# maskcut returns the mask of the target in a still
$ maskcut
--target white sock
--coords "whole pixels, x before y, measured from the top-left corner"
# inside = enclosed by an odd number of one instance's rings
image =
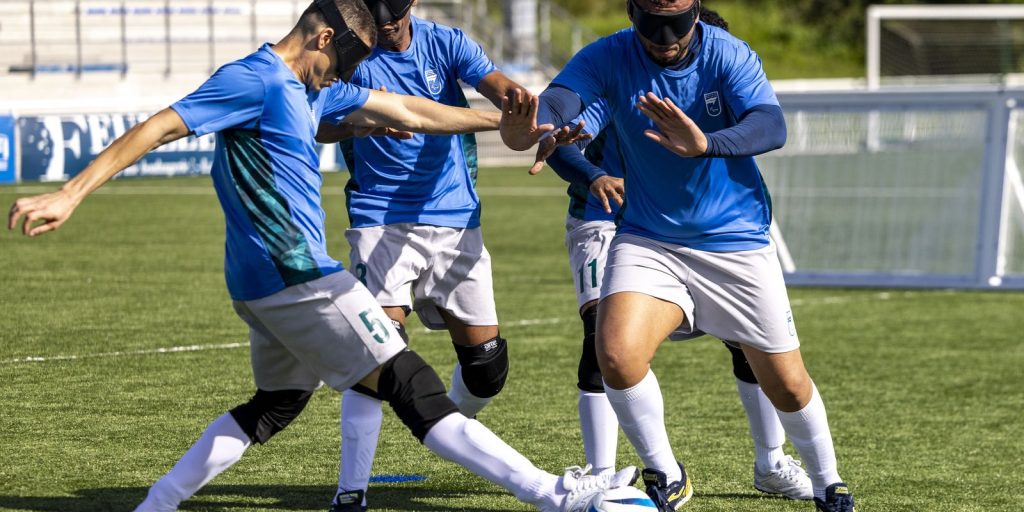
[[[618,435],[618,421],[605,393],[587,392],[579,390],[578,407],[580,426],[587,463],[593,466],[592,474],[597,475],[615,472],[615,465]]]
[[[766,472],[777,468],[784,457],[783,446],[785,439],[785,433],[775,408],[763,392],[759,384],[745,382],[736,378],[737,391],[746,413],[755,450],[755,463],[759,471]]]
[[[379,437],[383,415],[381,401],[350,389],[343,392],[341,404],[341,452],[338,485],[338,492],[357,490],[367,490]],[[366,500],[364,495],[364,506]]]
[[[437,455],[461,465],[475,474],[510,491],[519,500],[537,506],[543,510],[556,510],[564,496],[559,494],[558,478],[537,468],[526,458],[495,435],[481,423],[456,413],[449,415],[433,426],[424,439],[424,445]]]
[[[605,382],[606,395],[616,414],[620,426],[648,469],[654,469],[665,473],[668,482],[674,482],[681,479],[682,475],[671,449],[664,421],[664,407],[662,394],[657,379],[650,369],[644,379],[635,386],[622,390],[611,389]]]
[[[249,438],[230,414],[226,413],[212,422],[197,441],[181,458],[172,469],[151,487],[145,500],[136,508],[134,512],[152,512],[175,511],[181,502],[189,498],[209,481],[238,461],[251,443]]]
[[[464,382],[462,376],[462,369],[460,364],[457,362],[453,370],[451,387],[449,391],[448,396],[456,405],[464,416],[471,418],[475,417],[494,398],[481,398],[474,395],[469,391]]]
[[[823,499],[826,486],[842,481],[837,471],[837,463],[824,405],[816,387],[812,385],[812,396],[810,401],[802,410],[794,412],[778,411],[778,415],[787,435],[799,453],[805,464],[813,486],[815,497]]]

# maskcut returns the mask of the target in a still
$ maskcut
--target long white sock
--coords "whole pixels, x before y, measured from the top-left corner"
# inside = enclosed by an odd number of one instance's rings
[[[537,506],[543,510],[557,510],[565,494],[560,494],[557,477],[537,468],[526,458],[499,438],[483,425],[457,413],[449,415],[433,426],[424,438],[424,445],[437,455],[461,465],[475,474],[512,492],[518,500]]]
[[[778,415],[787,435],[803,459],[813,486],[815,497],[824,499],[824,491],[827,486],[841,481],[837,468],[835,452],[827,420],[826,410],[816,387],[814,385],[810,402],[801,411],[791,412],[778,411]]]
[[[615,390],[605,384],[606,395],[616,414],[620,426],[647,468],[664,472],[669,483],[682,479],[682,475],[672,451],[664,421],[664,405],[659,383],[650,369],[644,379],[635,386],[622,390]]]
[[[453,370],[451,387],[449,391],[448,396],[456,405],[464,416],[471,418],[475,417],[493,398],[481,398],[474,395],[469,391],[464,382],[462,376],[462,369],[460,364],[457,362]]]
[[[367,489],[371,473],[383,417],[381,401],[350,389],[343,392],[341,404],[341,452],[338,485],[338,492]]]
[[[615,472],[615,465],[618,436],[618,421],[605,393],[588,392],[579,390],[578,409],[582,438],[587,462],[593,466],[592,474],[599,475]]]
[[[785,432],[774,407],[771,402],[763,392],[759,384],[745,382],[736,378],[736,385],[740,400],[746,413],[755,450],[755,463],[759,471],[764,472],[774,469],[780,464],[784,457],[783,446],[785,439]]]
[[[226,413],[212,422],[197,441],[181,458],[172,469],[151,487],[145,500],[136,508],[134,512],[154,512],[175,511],[181,502],[189,498],[205,484],[238,461],[251,443],[249,438],[230,414]]]

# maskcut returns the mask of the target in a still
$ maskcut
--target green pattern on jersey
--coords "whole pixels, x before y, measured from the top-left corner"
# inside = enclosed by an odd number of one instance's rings
[[[570,184],[567,190],[569,197],[569,215],[579,220],[583,220],[585,215],[588,198],[590,192],[589,187],[577,184]],[[607,132],[613,128],[613,124],[608,124],[590,143],[584,150],[584,156],[593,166],[601,167],[604,160],[604,150],[607,138]]]
[[[351,196],[352,192],[358,192],[360,189],[359,185],[355,178],[355,156],[353,139],[349,138],[339,142],[339,148],[349,173],[350,177],[346,184],[344,189],[346,205],[346,211],[349,216],[349,223],[352,224],[351,207]]]
[[[237,130],[222,131],[231,176],[240,200],[282,279],[286,286],[303,283],[323,276],[311,252],[308,242],[300,231],[292,222],[289,206],[286,199],[277,191],[269,156],[259,139],[259,131]]]
[[[473,186],[477,184],[478,168],[478,148],[475,133],[468,133],[459,135],[466,165],[470,173],[470,179]],[[453,106],[468,108],[471,106],[460,88],[458,93],[459,97],[458,105]]]

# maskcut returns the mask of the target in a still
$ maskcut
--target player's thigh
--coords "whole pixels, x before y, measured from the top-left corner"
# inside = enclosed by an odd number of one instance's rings
[[[256,388],[266,391],[295,390],[312,390],[318,388],[321,381],[319,376],[305,364],[291,353],[289,349],[276,338],[247,306],[245,302],[235,301],[233,304],[236,312],[250,327],[249,339],[251,364]]]
[[[333,388],[343,390],[358,382],[373,370],[406,348],[404,341],[367,289],[350,273],[342,271],[305,283],[289,287],[267,298],[245,302],[246,306],[289,352],[312,370],[320,379]]]
[[[583,221],[570,217],[566,221],[566,231],[565,241],[579,309],[583,312],[584,306],[599,299],[607,260],[608,250],[615,233],[614,223],[610,221]]]
[[[467,346],[476,346],[486,342],[492,340],[499,335],[499,327],[496,325],[469,325],[454,316],[446,310],[438,310],[445,323],[454,343],[458,345]]]
[[[433,329],[449,328],[442,311],[465,326],[494,327],[498,325],[493,289],[491,258],[483,242],[482,231],[478,228],[462,229],[421,225],[417,226],[418,240],[424,245],[421,250],[432,255],[428,265],[413,291],[413,307],[426,327]]]
[[[781,268],[773,244],[757,250],[720,253],[686,250],[683,260],[690,272],[686,282],[695,306],[694,324],[696,328],[721,339],[737,342],[765,353],[783,353],[798,349],[800,344]]]
[[[681,279],[681,269],[674,257],[646,239],[629,235],[618,235],[610,247],[598,316],[597,335],[598,358],[605,380],[613,387],[623,384],[633,385],[645,375],[658,346],[669,334],[679,331],[691,331],[686,318],[692,315],[693,305],[688,292]]]
[[[350,247],[350,270],[366,287],[383,307],[412,308],[411,295],[412,285],[428,264],[422,254],[416,251],[410,239],[412,224],[395,224],[389,225],[351,228],[346,231],[345,235]]]

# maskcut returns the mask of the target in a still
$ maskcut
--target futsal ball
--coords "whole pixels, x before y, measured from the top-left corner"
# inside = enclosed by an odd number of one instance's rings
[[[635,487],[627,486],[603,491],[594,496],[587,511],[602,512],[657,512],[658,508],[646,493]]]

